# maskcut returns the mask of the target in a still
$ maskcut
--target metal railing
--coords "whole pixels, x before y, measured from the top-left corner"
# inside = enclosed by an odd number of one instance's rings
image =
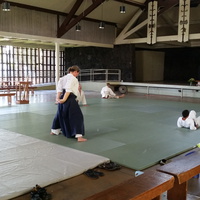
[[[121,70],[119,69],[82,69],[78,77],[79,79],[79,81],[106,81],[104,82],[111,81],[121,81]]]

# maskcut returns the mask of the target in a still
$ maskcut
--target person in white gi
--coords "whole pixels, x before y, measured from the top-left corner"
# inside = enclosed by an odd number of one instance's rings
[[[198,126],[199,128],[200,122],[200,116],[198,117],[196,117],[196,112],[193,110],[190,111],[190,112],[187,110],[183,110],[182,115],[182,116],[178,118],[177,122],[177,126],[180,128],[187,128],[191,130],[197,130]]]
[[[77,94],[77,100],[79,105],[87,106],[87,103],[84,91],[83,92],[82,87],[80,83],[79,86],[78,90],[79,92]]]
[[[108,99],[109,98],[118,98],[116,99],[124,97],[124,94],[120,95],[119,96],[114,93],[110,87],[111,87],[110,83],[107,83],[107,85],[101,89],[101,92],[102,98]]]
[[[60,79],[58,84],[57,91],[57,96],[56,100],[58,103],[58,109],[53,121],[50,134],[54,135],[58,135],[62,130],[62,134],[68,138],[76,138],[78,142],[83,142],[88,140],[83,137],[85,133],[84,126],[84,121],[82,112],[78,104],[77,99],[78,90],[79,84],[77,77],[79,73],[80,69],[78,66],[74,65],[74,66],[68,68],[68,74]]]

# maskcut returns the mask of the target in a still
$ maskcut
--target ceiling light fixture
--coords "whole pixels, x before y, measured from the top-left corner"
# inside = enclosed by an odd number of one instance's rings
[[[77,32],[81,31],[81,28],[80,21],[79,21],[76,26],[75,29],[75,31],[79,31]],[[82,13],[83,17],[85,17],[85,9],[87,2],[87,0],[86,0],[83,8],[83,12]]]
[[[123,5],[121,6],[120,7],[120,13],[123,14],[126,12],[126,9],[124,5]]]
[[[76,25],[75,31],[76,30],[77,31],[81,31],[81,27],[79,23]]]
[[[105,23],[103,21],[103,2],[101,5],[101,16],[102,20],[99,24],[99,29],[104,29],[105,27]]]
[[[2,10],[5,11],[10,11],[10,3],[8,2],[3,2],[2,5]]]
[[[104,29],[105,27],[105,23],[101,21],[99,24],[99,29]]]

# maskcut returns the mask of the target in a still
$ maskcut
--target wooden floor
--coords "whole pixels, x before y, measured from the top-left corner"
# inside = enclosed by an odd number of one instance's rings
[[[113,171],[99,170],[104,173],[104,176],[94,180],[90,178],[83,174],[67,180],[46,187],[47,192],[52,195],[52,199],[55,200],[81,200],[94,194],[102,191],[118,184],[122,183],[122,182],[134,177],[134,176],[135,171],[132,171],[134,170],[123,167],[119,170]],[[196,200],[200,199],[200,194],[199,190],[200,182],[198,179],[194,178],[189,181],[189,189],[188,193],[187,200]],[[29,193],[22,196],[12,199],[15,200],[30,200],[30,193]],[[144,173],[148,170],[156,169],[159,165],[156,165],[146,170],[144,170]],[[162,200],[167,200],[166,194],[165,192],[162,196]],[[178,158],[173,158],[176,159]]]
[[[134,177],[135,171],[131,169],[122,166],[120,170],[113,171],[109,171],[97,169],[104,173],[104,176],[94,180],[90,178],[83,174],[72,178],[46,187],[47,192],[52,195],[52,200],[82,200],[87,197],[104,190],[115,185],[119,184],[124,181]],[[200,182],[198,179],[191,179],[189,182],[188,200],[193,200],[200,199],[200,194],[199,190]],[[50,91],[42,91],[42,94],[36,91],[35,96],[31,98],[30,102],[52,101],[54,98],[54,94],[50,93]],[[192,99],[188,98],[186,99],[182,99],[174,97],[164,96],[156,96],[154,95],[147,98],[155,98],[168,100],[173,101],[179,101],[194,102],[198,103],[200,100],[198,99]],[[13,199],[14,200],[30,200],[30,193],[21,196]],[[155,169],[158,165],[154,166],[144,171]],[[87,93],[91,96],[100,95],[95,93]],[[162,200],[166,200],[166,194],[163,193]],[[171,160],[179,158],[178,156],[171,159]],[[129,94],[135,96],[137,94]],[[0,102],[2,104],[5,102]],[[143,96],[146,98],[146,95]],[[40,183],[35,183],[38,184]]]

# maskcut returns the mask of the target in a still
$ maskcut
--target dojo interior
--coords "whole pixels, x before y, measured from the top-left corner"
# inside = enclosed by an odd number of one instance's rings
[[[186,160],[188,155],[195,156],[199,154],[200,133],[199,129],[195,131],[177,127],[176,122],[183,109],[195,110],[199,116],[200,91],[199,87],[200,73],[200,45],[199,0],[160,0],[156,1],[152,0],[61,0],[54,2],[36,0],[32,3],[24,0],[12,0],[10,1],[0,1],[2,8],[0,15],[0,81],[1,85],[0,102],[0,200],[27,200],[31,198],[30,193],[33,187],[37,184],[46,188],[54,200],[82,200],[113,188],[130,180],[139,180],[135,174],[154,172],[161,166],[160,161],[165,160],[169,165],[180,159]],[[82,69],[78,79],[86,95],[88,106],[80,106],[83,113],[87,142],[79,143],[72,139],[67,139],[63,135],[55,136],[50,134],[51,125],[57,109],[55,102],[56,86],[59,78],[65,75],[68,67],[77,64]],[[187,180],[187,200],[193,200],[200,199],[199,188],[200,184],[199,179],[194,176]],[[102,99],[100,93],[101,89],[107,82],[111,83],[113,90],[118,94],[123,93],[126,97],[118,99]],[[99,165],[112,161],[122,166],[120,170],[110,171],[99,169]],[[102,171],[105,175],[94,181],[83,173],[89,169],[94,169]],[[168,189],[159,194],[162,200],[168,200]],[[200,170],[197,165],[195,170],[189,169],[187,174],[196,170],[196,176]],[[126,198],[122,195],[119,199]]]

